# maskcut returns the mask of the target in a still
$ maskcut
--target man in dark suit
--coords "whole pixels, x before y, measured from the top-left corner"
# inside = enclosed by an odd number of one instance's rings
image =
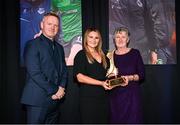
[[[24,53],[24,57],[25,65],[27,72],[26,85],[25,85],[21,100],[21,103],[26,105],[27,111],[27,122],[30,123],[57,123],[59,111],[58,109],[60,101],[65,94],[65,87],[67,80],[67,68],[65,63],[64,52],[63,47],[54,40],[55,37],[58,32],[59,28],[59,16],[54,13],[48,13],[44,15],[44,16],[41,22],[41,26],[42,34],[35,39],[28,41],[25,48]]]

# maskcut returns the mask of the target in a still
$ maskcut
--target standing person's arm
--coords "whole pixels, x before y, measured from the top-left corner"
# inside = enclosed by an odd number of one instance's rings
[[[139,81],[140,82],[144,80],[145,78],[145,68],[141,55],[139,51],[137,51],[137,67],[136,71],[137,69],[137,73],[136,75],[135,73],[133,77],[134,81]]]
[[[62,60],[61,64],[62,62],[61,67],[62,67],[61,74],[61,78],[59,82],[59,85],[64,88],[66,87],[67,82],[68,72],[65,60],[65,56],[64,51],[62,46],[60,46],[61,50],[61,60]]]
[[[65,88],[67,83],[68,73],[67,69],[68,71],[65,61],[64,51],[62,46],[60,46],[61,53],[61,57],[62,63],[61,61],[62,64],[61,65],[62,69],[60,73],[61,77],[58,82],[59,83],[59,87],[58,91],[54,94],[55,95],[51,97],[54,99],[57,99],[55,98],[61,99],[65,94]]]
[[[25,48],[24,56],[25,64],[26,69],[29,76],[35,84],[39,85],[38,86],[46,91],[48,95],[51,95],[58,91],[58,86],[50,82],[52,81],[48,80],[46,76],[44,76],[44,74],[42,70],[41,69],[41,65],[39,56],[39,52],[38,48],[37,41],[31,41],[29,42],[28,42]]]
[[[129,85],[127,84],[131,81],[140,82],[141,84],[141,80],[142,82],[145,78],[145,69],[143,61],[141,55],[139,51],[135,51],[136,55],[136,59],[137,59],[135,63],[136,72],[132,74],[124,76],[121,76],[125,78],[125,83],[121,85],[124,86]]]

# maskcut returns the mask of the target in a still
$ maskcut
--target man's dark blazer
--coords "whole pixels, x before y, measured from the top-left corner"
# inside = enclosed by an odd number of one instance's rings
[[[43,35],[41,35],[41,36],[28,42],[25,48],[24,55],[25,65],[27,73],[26,79],[26,83],[24,88],[21,100],[21,103],[29,105],[38,106],[42,106],[43,102],[57,92],[59,86],[64,87],[65,87],[67,80],[67,68],[65,63],[64,52],[63,47],[56,42],[55,41],[55,45],[58,49],[58,52],[59,58],[56,59],[60,62],[56,67],[53,58],[53,51],[52,47],[50,43],[52,42]]]

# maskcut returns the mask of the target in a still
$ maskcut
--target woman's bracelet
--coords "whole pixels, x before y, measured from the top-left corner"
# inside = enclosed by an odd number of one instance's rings
[[[128,77],[129,81],[133,81],[133,77],[134,79],[133,75],[129,75]]]
[[[133,76],[133,80],[136,81],[140,78],[137,77],[139,76],[135,74]]]
[[[133,75],[133,81],[137,80],[136,79],[136,75]]]

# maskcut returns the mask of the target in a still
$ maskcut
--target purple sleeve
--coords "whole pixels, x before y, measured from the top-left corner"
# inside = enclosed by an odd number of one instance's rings
[[[141,81],[145,79],[145,67],[141,56],[139,51],[138,50],[137,57],[137,73],[139,76],[139,81]]]

